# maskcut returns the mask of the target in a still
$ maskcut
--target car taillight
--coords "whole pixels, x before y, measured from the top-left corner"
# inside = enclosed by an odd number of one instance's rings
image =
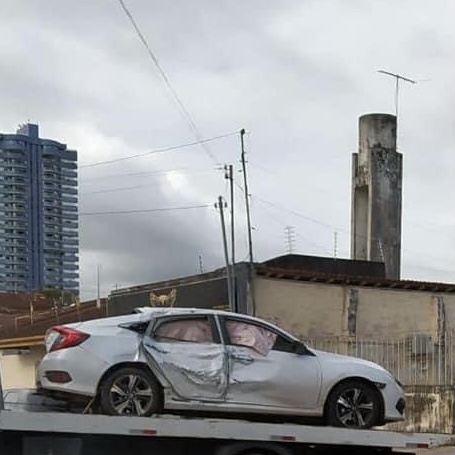
[[[45,342],[46,348],[48,352],[52,352],[58,350],[76,346],[80,344],[90,337],[90,335],[80,331],[63,326],[55,326],[50,329],[46,334],[45,338]]]

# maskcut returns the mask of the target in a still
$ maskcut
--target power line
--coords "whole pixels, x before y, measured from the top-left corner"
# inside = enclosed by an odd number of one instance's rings
[[[150,209],[126,210],[111,211],[99,212],[83,212],[78,215],[82,216],[87,216],[110,215],[115,215],[128,214],[143,213],[162,212],[175,211],[205,208],[212,207],[212,204],[205,204],[203,205],[184,206],[178,207],[170,207]]]
[[[122,179],[126,177],[146,175],[154,175],[165,174],[173,172],[189,173],[198,172],[208,172],[209,169],[190,169],[188,168],[183,167],[179,168],[174,168],[161,170],[149,171],[144,171],[128,173],[114,174],[98,176],[94,176],[86,178],[79,180],[83,182],[92,181],[97,181],[103,179],[115,178]],[[211,170],[216,169],[214,168],[210,169]]]
[[[147,184],[145,184],[130,186],[116,187],[98,190],[92,191],[82,192],[78,194],[82,196],[85,195],[99,194],[115,192],[122,191],[127,191],[136,189],[147,188],[155,186],[160,184],[160,182],[155,182]],[[213,172],[211,171],[206,171],[204,172],[199,172],[199,174]]]
[[[221,135],[203,139],[199,139],[195,141],[182,144],[155,149],[150,151],[138,154],[130,155],[125,157],[114,159],[101,161],[89,164],[79,166],[79,169],[92,167],[124,161],[145,156],[153,154],[162,153],[193,146],[217,140],[238,134],[237,132],[232,132]]]
[[[132,14],[123,0],[118,0],[124,12],[129,19],[137,35],[144,46],[147,52],[165,83],[168,89],[172,95],[189,126],[195,136],[211,159],[216,163],[217,161],[210,149],[201,140],[202,136],[199,131],[194,121],[174,88],[152,49],[145,37],[139,28]]]

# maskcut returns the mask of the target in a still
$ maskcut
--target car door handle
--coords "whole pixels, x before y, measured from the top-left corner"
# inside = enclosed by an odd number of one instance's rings
[[[243,364],[249,364],[253,362],[254,361],[253,357],[247,354],[239,353],[231,353],[231,358]]]

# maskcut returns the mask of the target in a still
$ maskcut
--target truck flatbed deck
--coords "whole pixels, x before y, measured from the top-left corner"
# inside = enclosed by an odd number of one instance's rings
[[[176,455],[180,453],[195,453],[194,450],[199,450],[198,454],[247,455],[254,454],[279,455],[317,453],[325,451],[331,454],[341,452],[365,454],[376,453],[392,453],[392,450],[431,448],[447,445],[455,445],[455,435],[394,432],[383,430],[358,430],[341,428],[281,423],[263,423],[241,420],[179,417],[166,415],[148,418],[138,417],[116,417],[101,415],[94,415],[0,411],[0,453],[11,455],[75,455],[96,454],[84,450],[84,441],[90,440],[86,447],[98,440],[95,445],[98,449],[97,455],[103,454],[102,441],[109,445],[109,453],[135,454],[150,453],[157,454],[159,447],[163,448],[162,453]],[[15,442],[16,452],[3,452],[1,444],[14,439],[21,438],[21,443]],[[138,446],[133,452],[112,452],[112,446],[120,450],[120,441],[131,448]],[[52,451],[52,440],[58,441],[60,449]],[[38,446],[46,439],[44,451],[40,452]],[[144,447],[144,451],[140,451],[139,446]],[[70,446],[74,448],[67,451]]]

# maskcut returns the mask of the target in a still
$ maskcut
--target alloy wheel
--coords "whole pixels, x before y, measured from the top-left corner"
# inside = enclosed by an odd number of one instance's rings
[[[342,425],[346,427],[358,428],[362,428],[368,425],[372,420],[374,416],[374,400],[365,391],[360,388],[355,387],[343,391],[339,396],[336,403],[336,411],[337,417]]]
[[[145,414],[149,408],[154,398],[153,391],[151,386],[146,379],[138,375],[132,374],[119,376],[112,384],[109,391],[110,399],[113,407],[118,415],[134,415],[141,416]]]

